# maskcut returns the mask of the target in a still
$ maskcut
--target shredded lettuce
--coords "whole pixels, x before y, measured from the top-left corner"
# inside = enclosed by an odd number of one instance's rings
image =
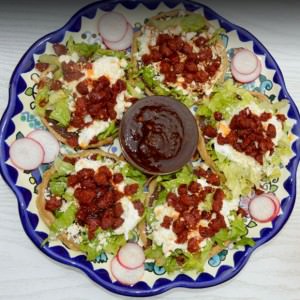
[[[95,261],[97,257],[101,254],[102,250],[97,250],[97,246],[87,240],[81,242],[79,247],[81,251],[87,254],[87,260],[90,261]]]
[[[125,245],[126,241],[124,234],[120,235],[112,235],[107,238],[107,242],[105,246],[103,248],[104,251],[109,253],[113,255],[116,255],[120,247],[123,247],[121,246]]]
[[[254,246],[255,243],[253,239],[246,237],[246,236],[248,232],[246,225],[242,217],[234,212],[231,212],[233,219],[230,223],[230,227],[225,229],[223,228],[212,237],[212,240],[219,245],[219,246],[224,247],[226,242],[230,241],[235,243],[238,246],[245,245]]]
[[[163,31],[169,28],[179,26],[182,28],[183,32],[198,32],[202,30],[206,27],[206,21],[202,15],[195,13],[184,16],[172,17],[171,17],[167,19],[149,19],[148,24],[153,26],[157,28],[161,31]]]
[[[127,81],[126,83],[127,87],[127,91],[132,97],[140,99],[140,98],[144,97],[145,94],[144,93],[145,86],[143,82],[140,80],[137,80],[133,81]],[[139,91],[138,91],[134,88],[137,87],[141,90]]]
[[[120,59],[126,58],[126,52],[122,51],[117,51],[108,49],[104,49],[98,48],[94,55],[93,59],[97,59],[98,57],[105,56],[112,56],[116,57]]]
[[[109,125],[109,126],[105,131],[98,135],[98,139],[101,140],[105,139],[114,135],[118,132],[118,129],[115,123],[116,122],[111,122]]]
[[[147,178],[146,177],[143,173],[136,169],[132,166],[126,163],[121,169],[121,173],[125,179],[127,181],[133,183],[131,182],[136,182],[140,185],[143,186],[146,182]]]
[[[45,112],[49,98],[49,88],[46,84],[42,89],[38,90],[38,92],[35,98],[35,112],[40,116],[45,116]]]
[[[71,118],[71,114],[68,106],[68,102],[67,98],[65,98],[58,101],[53,105],[53,109],[50,114],[49,117],[54,120],[58,122],[60,126],[67,127],[69,123]]]
[[[225,33],[225,30],[222,28],[218,28],[213,34],[208,43],[210,44],[208,45],[212,45],[214,44],[220,39],[220,35]]]
[[[214,244],[208,240],[206,246],[201,250],[203,251],[193,254],[179,249],[173,252],[170,256],[166,257],[163,252],[161,246],[153,245],[145,250],[145,254],[146,258],[150,259],[154,259],[157,266],[163,266],[168,273],[172,273],[176,271],[189,271],[193,270],[197,272],[203,272],[206,263],[210,255],[211,250]],[[184,261],[183,265],[178,265],[176,258],[183,255]]]
[[[49,183],[49,187],[51,194],[55,195],[56,196],[61,196],[64,194],[67,187],[67,178],[62,176],[63,177],[58,177],[51,179]]]
[[[90,261],[95,261],[96,259],[103,251],[110,254],[115,255],[116,255],[118,251],[126,242],[124,235],[109,235],[105,236],[105,242],[102,246],[99,239],[98,238],[98,234],[102,235],[101,234],[101,229],[98,229],[95,234],[95,238],[93,240],[89,240],[86,233],[82,233],[82,240],[80,244],[80,250],[86,253],[87,255],[87,259]]]
[[[194,102],[192,96],[188,95],[186,95],[175,87],[166,87],[163,83],[156,79],[155,78],[156,74],[154,69],[152,66],[148,65],[149,66],[144,67],[141,74],[146,85],[154,94],[164,96],[172,96],[177,100],[178,100],[184,104],[188,107],[192,106]]]
[[[44,54],[40,56],[39,57],[39,62],[44,63],[45,63],[56,66],[56,67],[60,68],[61,63],[60,65],[59,58],[55,55]]]
[[[204,271],[204,267],[210,256],[211,250],[213,246],[212,242],[208,240],[206,246],[201,250],[203,251],[194,254],[187,252],[183,253],[185,254],[185,262],[183,266],[183,270],[187,271],[192,270],[194,270],[199,273]]]
[[[70,163],[64,161],[60,158],[57,158],[54,163],[55,169],[56,170],[55,175],[57,177],[64,176],[69,174],[75,171],[75,166]]]
[[[195,181],[196,177],[193,173],[192,169],[187,166],[185,166],[179,171],[171,175],[166,175],[158,176],[157,178],[157,182],[163,186],[166,190],[168,192],[169,192],[175,189],[181,184],[190,184],[194,179]]]
[[[55,233],[57,233],[64,229],[68,228],[71,224],[72,225],[75,220],[75,216],[77,209],[74,203],[72,203],[63,214],[59,215],[59,217],[55,219],[54,223],[51,225],[50,230]]]
[[[98,44],[92,44],[82,43],[76,43],[73,38],[74,37],[70,37],[67,42],[67,46],[69,54],[71,54],[75,52],[80,56],[82,57],[89,58],[93,56],[100,48],[100,45]]]
[[[206,26],[206,22],[205,18],[202,15],[195,13],[188,15],[180,18],[180,25],[183,31],[186,32],[199,32],[205,28]]]

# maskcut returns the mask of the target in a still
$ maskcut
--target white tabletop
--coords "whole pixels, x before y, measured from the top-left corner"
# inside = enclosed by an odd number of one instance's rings
[[[108,292],[95,284],[81,272],[66,267],[51,260],[38,250],[24,233],[18,213],[17,201],[14,195],[4,182],[0,178],[0,299],[57,299],[116,299],[121,297]],[[255,251],[244,269],[231,281],[214,288],[199,290],[176,289],[158,297],[160,299],[192,299],[196,297],[207,300],[220,299],[300,299],[300,200],[298,195],[294,210],[288,222],[282,231],[272,241]],[[291,0],[287,0],[270,5],[269,1],[238,1],[214,1],[202,0],[230,21],[246,28],[260,40],[272,54],[281,68],[285,78],[288,91],[300,107],[300,5]],[[21,1],[11,0],[0,3],[0,115],[2,115],[7,104],[9,80],[14,68],[22,55],[36,39],[62,26],[79,8],[90,2],[85,0],[75,1]]]

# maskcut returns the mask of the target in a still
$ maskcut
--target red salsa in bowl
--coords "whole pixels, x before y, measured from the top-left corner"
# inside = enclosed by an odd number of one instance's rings
[[[198,140],[198,131],[196,122],[191,112],[186,106],[171,98],[160,96],[150,96],[136,102],[125,114],[121,122],[119,137],[123,154],[127,160],[137,168],[146,173],[155,175],[171,173],[178,170],[190,161],[196,149]]]

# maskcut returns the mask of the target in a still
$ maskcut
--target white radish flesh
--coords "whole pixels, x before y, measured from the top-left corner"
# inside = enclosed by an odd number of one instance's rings
[[[49,163],[55,160],[59,152],[59,144],[55,137],[49,132],[44,130],[33,130],[27,137],[32,139],[38,142],[43,148],[45,153],[43,163]]]
[[[118,257],[114,257],[111,262],[111,271],[116,280],[125,285],[133,285],[139,281],[142,277],[144,273],[144,265],[141,266],[135,269],[130,269],[126,268],[120,264],[117,258]]]
[[[98,30],[103,39],[112,42],[116,42],[122,40],[126,33],[127,29],[127,21],[125,17],[121,14],[115,12],[111,12],[105,14],[100,18],[98,26]]]
[[[135,269],[143,265],[145,260],[145,257],[143,249],[138,244],[134,243],[127,243],[120,249],[117,255],[117,259],[118,259],[120,264],[126,268],[131,269]]]
[[[10,158],[12,162],[17,168],[25,170],[33,170],[37,168],[43,162],[44,158],[44,152],[43,148],[39,143],[32,139],[28,138],[20,138],[11,144],[9,152]]]
[[[250,203],[249,204],[249,213],[252,218],[257,221],[263,223],[270,222],[277,216],[278,212],[278,210],[273,200],[269,197],[263,194],[252,199]]]
[[[246,83],[255,81],[259,76],[261,72],[262,67],[261,64],[260,60],[258,58],[258,63],[256,68],[253,73],[247,74],[243,74],[238,71],[232,64],[231,69],[231,71],[233,76],[235,80],[242,83]]]
[[[123,50],[127,49],[131,46],[133,38],[133,29],[132,27],[128,22],[127,26],[127,30],[124,37],[119,41],[117,42],[112,42],[105,39],[104,38],[104,43],[107,47],[108,48],[114,50]]]
[[[251,51],[246,49],[242,49],[236,53],[232,60],[232,65],[239,73],[244,74],[249,74],[253,73],[256,69],[258,64],[258,59],[255,54]]]

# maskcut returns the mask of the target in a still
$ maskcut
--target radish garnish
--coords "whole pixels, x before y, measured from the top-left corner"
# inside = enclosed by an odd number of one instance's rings
[[[119,41],[123,39],[126,33],[127,29],[127,21],[125,17],[122,14],[114,12],[110,12],[105,14],[101,17],[99,21],[98,28],[100,34],[103,38],[104,39],[111,42],[115,42]]]
[[[235,80],[242,83],[246,83],[255,81],[259,76],[262,68],[261,63],[259,59],[257,59],[257,66],[255,70],[252,73],[248,74],[243,74],[238,71],[232,64],[231,69],[231,71],[233,76]]]
[[[246,49],[242,49],[235,54],[232,60],[232,65],[239,73],[244,74],[249,74],[253,73],[256,69],[258,64],[258,60],[255,54],[251,51]]]
[[[104,39],[104,43],[109,49],[116,50],[124,50],[130,47],[132,43],[133,37],[133,30],[132,26],[128,23],[127,24],[127,28],[126,32],[124,36],[121,40],[116,42],[112,42],[108,40]]]
[[[252,218],[257,221],[263,223],[270,222],[277,216],[279,211],[277,205],[272,198],[267,195],[269,194],[262,194],[257,196],[252,199],[251,200],[249,204],[249,213]]]
[[[280,202],[276,195],[272,193],[265,193],[264,195],[268,197],[274,202],[276,209],[275,215],[276,214],[277,216],[280,212]]]
[[[45,153],[43,163],[49,163],[55,160],[59,152],[59,144],[55,137],[49,132],[44,130],[33,130],[27,137],[32,139],[38,142],[43,148]]]
[[[112,274],[116,279],[116,280],[125,285],[133,285],[139,281],[142,277],[144,273],[144,264],[139,267],[134,269],[130,269],[126,268],[120,264],[117,258],[118,257],[114,257],[111,262],[111,270]]]
[[[144,252],[142,248],[138,244],[134,243],[127,243],[120,249],[117,255],[117,258],[120,264],[124,267],[128,269],[134,269],[138,268],[144,264],[145,258]]]
[[[43,148],[39,143],[34,140],[30,138],[21,138],[14,141],[10,147],[9,154],[12,162],[17,168],[25,170],[33,170],[37,168],[43,162],[44,158],[44,152]]]

